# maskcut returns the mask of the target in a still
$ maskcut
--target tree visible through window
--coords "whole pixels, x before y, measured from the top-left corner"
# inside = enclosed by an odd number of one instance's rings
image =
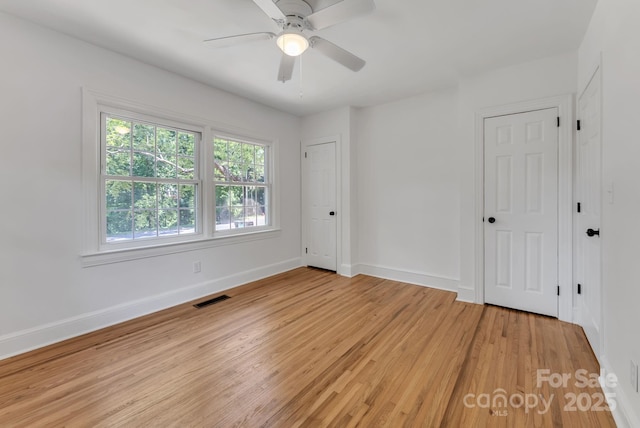
[[[198,189],[197,146],[200,136],[193,132],[102,114],[102,123],[104,154],[102,171],[105,206],[105,242],[114,242],[192,234],[196,232],[198,223]]]
[[[269,225],[269,210],[268,201],[269,183],[267,163],[268,146],[224,138],[214,138],[214,169],[216,212],[216,231],[265,226]]]

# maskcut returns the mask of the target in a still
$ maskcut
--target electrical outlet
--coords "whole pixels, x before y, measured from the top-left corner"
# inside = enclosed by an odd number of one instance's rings
[[[638,364],[631,360],[630,365],[630,380],[632,387],[635,392],[638,392]]]
[[[193,273],[197,273],[201,272],[201,262],[199,261],[197,261],[193,263]]]

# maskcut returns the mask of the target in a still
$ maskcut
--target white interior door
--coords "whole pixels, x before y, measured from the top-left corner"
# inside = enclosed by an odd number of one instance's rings
[[[580,322],[594,351],[596,356],[600,356],[601,340],[601,247],[599,233],[601,217],[601,110],[600,73],[598,69],[580,98],[578,108],[581,128],[577,135],[576,156],[576,181],[575,192],[576,198],[575,231],[575,278],[579,293],[576,301]]]
[[[337,271],[337,246],[336,177],[336,146],[334,142],[312,145],[306,147],[305,163],[307,174],[305,199],[307,204],[307,226],[305,255],[307,265]]]
[[[485,170],[485,220],[484,224],[485,244],[485,302],[493,304],[558,317],[557,287],[558,283],[558,143],[557,108],[541,110],[484,119]]]

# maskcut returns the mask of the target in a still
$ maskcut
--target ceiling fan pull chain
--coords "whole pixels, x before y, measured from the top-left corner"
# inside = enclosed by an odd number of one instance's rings
[[[302,56],[300,56],[299,67],[300,78],[299,81],[299,93],[300,99],[303,99],[303,75],[302,71],[303,65],[303,60]]]

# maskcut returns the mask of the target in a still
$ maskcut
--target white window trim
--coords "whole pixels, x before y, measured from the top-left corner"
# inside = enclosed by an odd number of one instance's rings
[[[83,221],[83,243],[80,257],[82,266],[87,267],[165,255],[257,240],[273,238],[280,235],[279,212],[279,184],[277,170],[278,140],[258,136],[254,133],[214,123],[210,120],[199,118],[105,94],[85,87],[82,91],[82,177],[84,216]],[[101,112],[105,109],[109,112],[121,111],[121,114],[135,114],[132,118],[161,119],[163,124],[181,127],[188,125],[188,129],[200,133],[202,139],[198,155],[201,181],[200,226],[196,234],[175,238],[155,239],[127,245],[102,244],[101,197]],[[255,141],[269,146],[270,155],[268,159],[271,175],[270,216],[270,226],[256,228],[230,233],[215,232],[215,200],[213,192],[209,191],[214,184],[213,173],[206,165],[206,159],[213,158],[213,135],[224,135],[250,142]]]
[[[263,145],[268,148],[266,159],[265,167],[268,179],[265,180],[265,183],[256,183],[256,185],[262,186],[266,186],[269,197],[269,203],[267,207],[268,211],[267,216],[270,224],[260,227],[252,226],[249,230],[253,232],[257,232],[266,230],[270,230],[274,228],[275,219],[273,203],[274,201],[274,191],[275,187],[273,178],[275,170],[274,159],[276,155],[276,145],[266,140],[258,138],[247,138],[247,136],[242,136],[227,132],[221,131],[217,129],[212,129],[213,134],[212,139],[218,138],[256,145]],[[242,229],[229,230],[220,231],[213,231],[214,236],[227,237],[248,233]],[[212,198],[210,209],[214,214],[216,209],[215,202],[215,198]],[[214,188],[216,183],[221,183],[212,176],[211,178]],[[213,147],[211,155],[213,159]],[[215,223],[213,226],[215,230]]]

